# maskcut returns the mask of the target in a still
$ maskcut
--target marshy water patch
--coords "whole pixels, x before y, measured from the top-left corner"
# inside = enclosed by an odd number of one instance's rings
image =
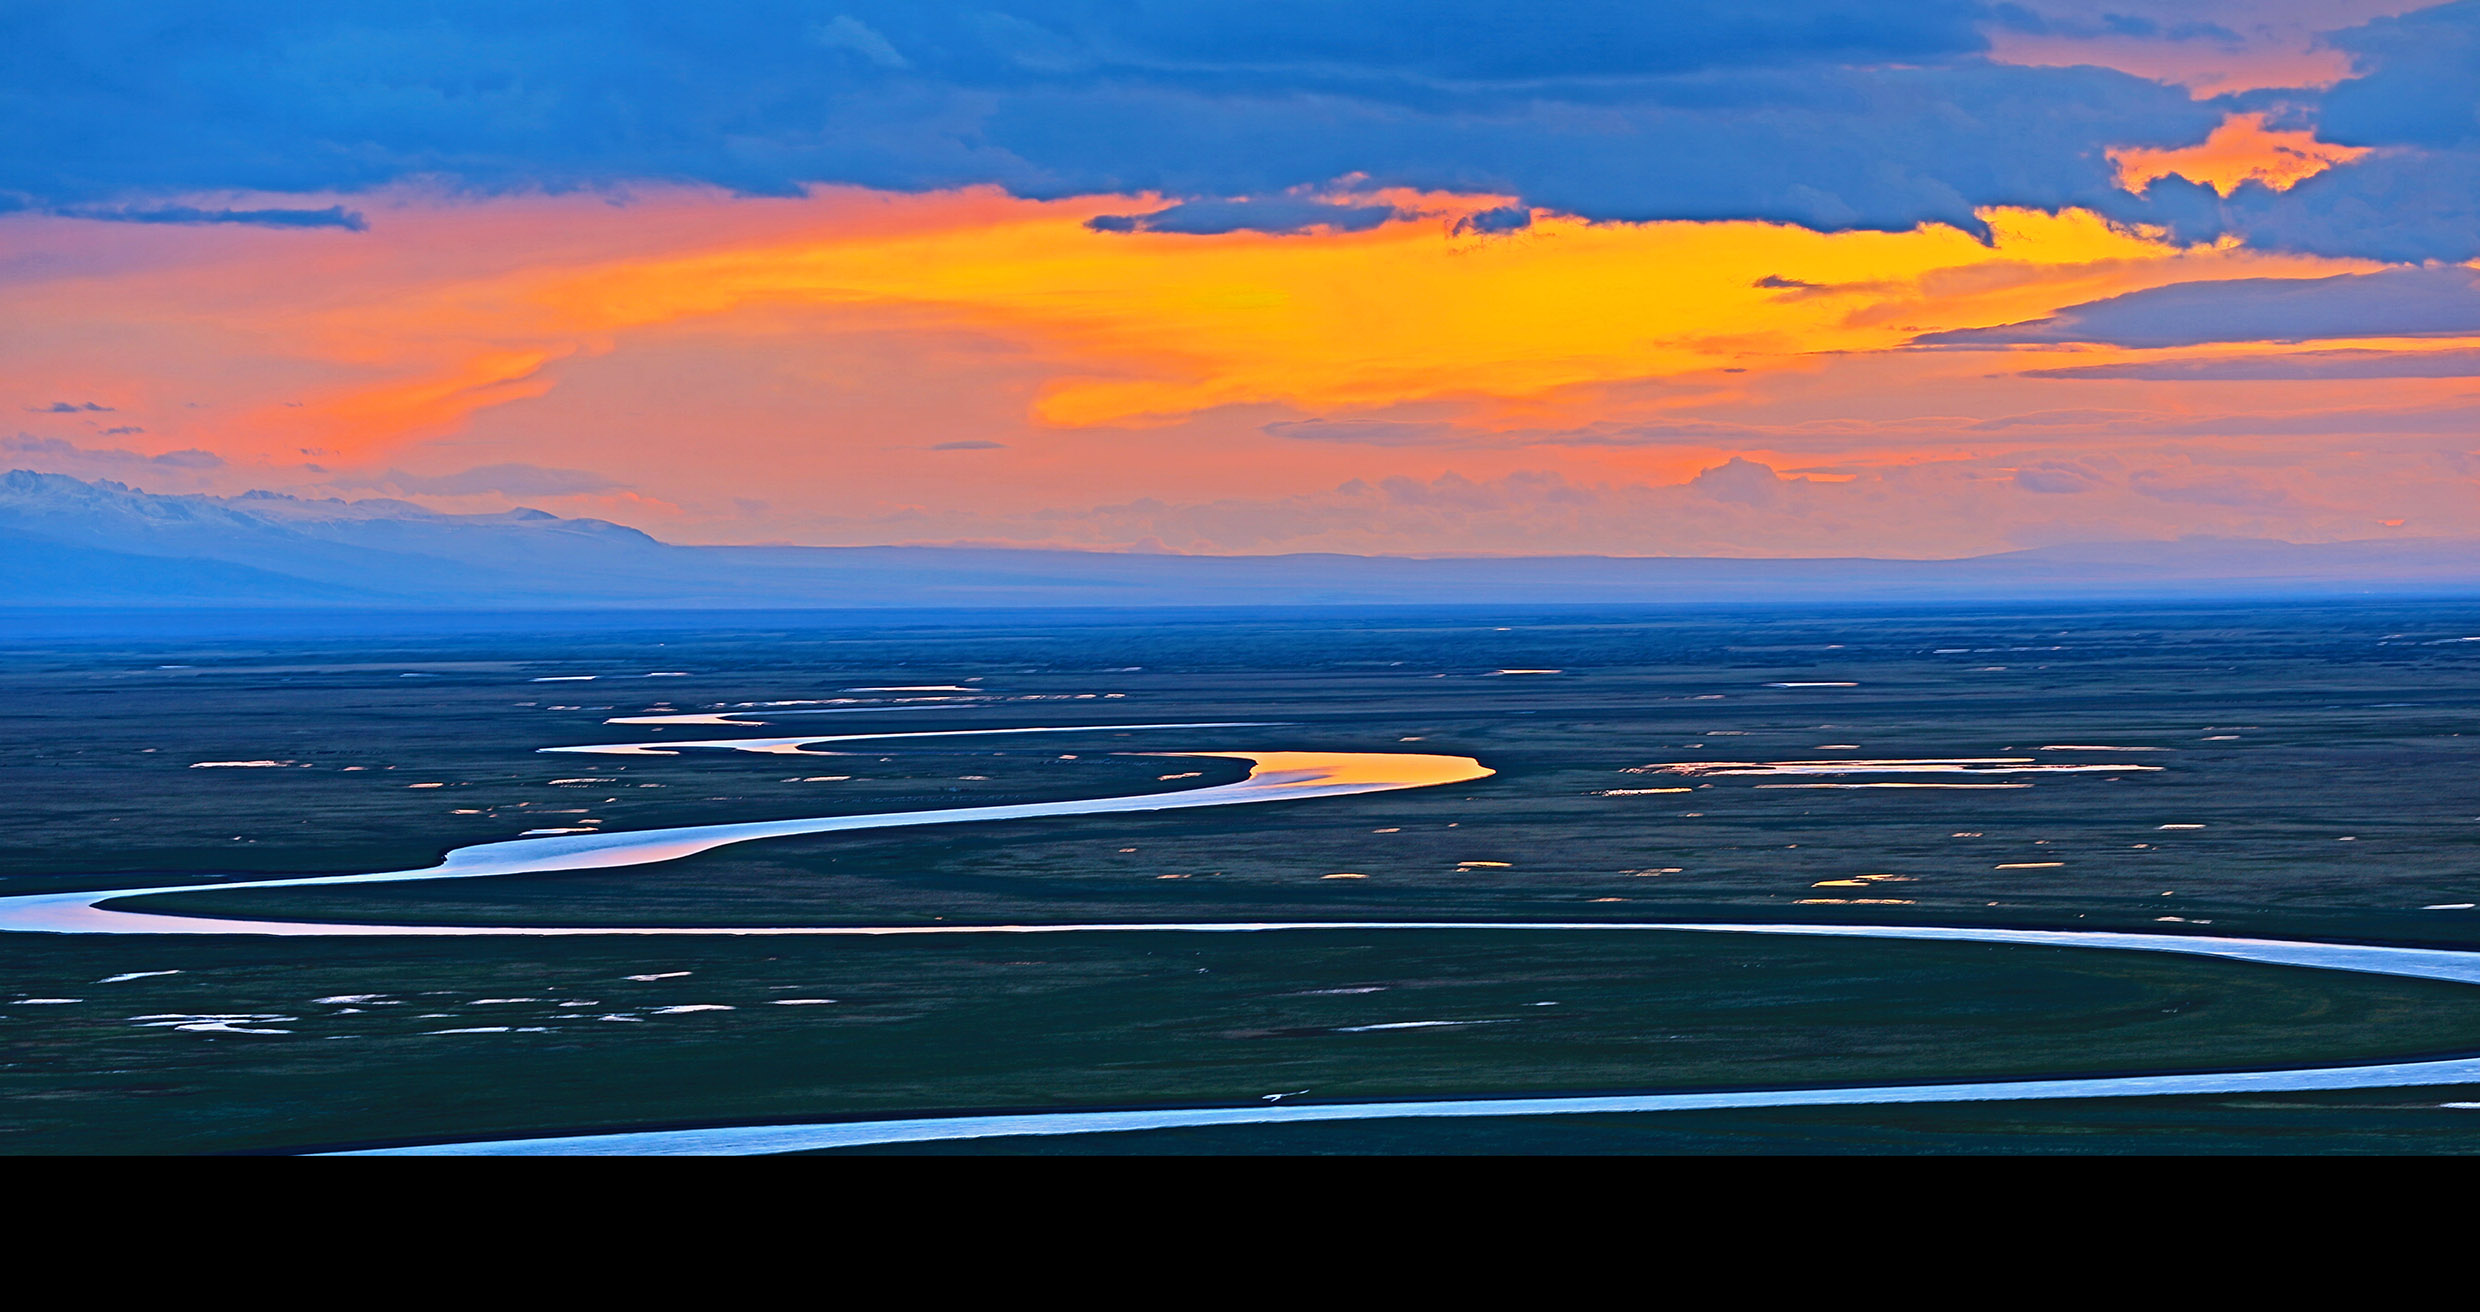
[[[1391,1022],[1352,1026],[1334,1027],[1332,1033],[1364,1033],[1508,1024],[1515,1023],[1514,1018],[1467,1020],[1422,1020]]]
[[[2133,763],[2045,763],[2029,757],[1900,758],[1763,761],[1688,761],[1660,762],[1624,769],[1622,773],[1669,773],[1693,778],[1704,777],[1724,778],[1786,776],[2100,774],[2162,771],[2165,767]]]
[[[2011,779],[2001,780],[1983,780],[1977,781],[1952,775],[1933,775],[1917,779],[1901,775],[1886,775],[1873,780],[1865,776],[1849,776],[1838,779],[1830,776],[1821,778],[1812,776],[1808,779],[1791,778],[1776,782],[1759,782],[1757,786],[1768,787],[1836,786],[1868,786],[1872,784],[1880,784],[1897,787],[1913,786],[1970,788],[1977,787],[2020,787],[2029,786],[2024,780],[2041,778],[2036,774],[2027,774],[2020,780]],[[1421,814],[1425,817],[1415,823],[1417,828],[1424,831],[1402,840],[1402,844],[1413,844],[1409,848],[1392,842],[1386,850],[1390,852],[1403,852],[1408,854],[1408,861],[1416,866],[1427,865],[1434,870],[1434,863],[1437,856],[1442,855],[1427,845],[1431,840],[1432,835],[1428,832],[1434,828],[1434,818],[1439,804],[1451,799],[1442,798],[1416,804],[1427,809],[1426,813],[1409,810],[1388,810],[1382,811],[1372,810],[1368,812],[1354,815],[1346,819],[1347,824],[1357,821],[1358,827],[1365,828],[1371,821],[1390,820],[1410,815]],[[1452,722],[1442,715],[1433,723],[1426,715],[1423,719],[1411,722],[1404,727],[1432,727],[1432,731],[1440,735],[1442,741],[1467,742],[1481,743],[1492,740],[1478,735],[1462,724]],[[1871,750],[1884,750],[1890,747],[1898,748],[1920,745],[1948,745],[1940,742],[1938,738],[1922,734],[1889,734],[1880,736],[1872,732],[1870,746]],[[1666,847],[1654,849],[1631,849],[1624,852],[1615,851],[1607,854],[1614,859],[1599,862],[1603,865],[1612,866],[1632,863],[1628,858],[1633,857],[1635,862],[1641,862],[1645,856],[1653,856],[1658,859],[1675,854],[1672,850]],[[1810,804],[1804,800],[1784,799],[1776,799],[1765,807],[1741,807],[1736,814],[1740,816],[1755,815],[1789,815],[1789,808],[1793,809]],[[1798,746],[1793,745],[1793,740],[1778,736],[1781,732],[1780,728],[1773,726],[1762,726],[1767,736],[1756,741],[1766,743],[1765,747],[1753,749],[1760,753],[1781,749],[1798,750]],[[1697,891],[1701,896],[1704,891],[1703,885],[1707,882],[1707,876],[1703,873],[1712,869],[1715,863],[1708,853],[1700,850],[1693,853],[1684,849],[1676,851],[1676,856],[1688,856],[1693,855],[1698,858],[1687,863],[1697,866],[1700,872]],[[1168,859],[1179,863],[1172,868],[1177,869],[1193,863],[1202,866],[1213,860],[1220,860],[1219,856],[1190,850],[1170,849],[1177,851],[1177,855]],[[1941,832],[1950,824],[1955,822],[1972,823],[1977,819],[1988,820],[1996,820],[1996,816],[1976,816],[1959,805],[1951,809],[1949,814],[1935,817],[1946,822],[1936,826]],[[1588,810],[1597,810],[1603,815],[1610,818],[1604,823],[1623,824],[1629,816],[1642,814],[1631,810],[1625,810],[1618,808],[1584,808],[1572,801],[1569,805],[1571,811],[1580,812]],[[2184,809],[2190,806],[2212,813],[2219,813],[2224,805],[2209,795],[2193,793],[2186,793],[2190,800],[2178,804]],[[1637,740],[1639,744],[1636,749],[1640,751],[1650,744],[1666,740],[1676,735],[1679,731],[1675,725],[1662,725],[1646,733],[1645,737]],[[1725,807],[1713,808],[1725,818],[1721,820],[1697,826],[1678,826],[1683,830],[1692,829],[1702,831],[1719,827],[1725,827],[1739,822],[1734,816],[1733,808]],[[1395,893],[1397,889],[1387,888],[1382,884],[1368,886],[1358,889],[1334,888],[1329,890],[1339,898],[1355,894],[1368,894],[1380,892]],[[1088,929],[1112,932],[1147,933],[1160,932],[1141,925],[1118,926],[1109,924],[1087,926]],[[1471,807],[1464,808],[1459,812],[1467,821],[1478,820],[1486,821],[1490,819],[1489,810],[1486,806],[1477,808]],[[1495,848],[1502,847],[1502,843],[1497,840],[1502,836],[1487,829],[1476,828],[1468,824],[1467,828],[1462,832],[1473,834],[1478,837],[1486,835],[1492,840],[1488,845]],[[1859,750],[1857,745],[1837,744],[1831,743],[1817,746],[1814,750],[1834,750],[1838,752],[1848,752],[1856,754]],[[598,1027],[580,1025],[575,1023],[590,1019],[590,1015],[570,1015],[569,1033],[593,1029]],[[641,1003],[663,995],[678,997],[680,993],[661,989],[650,989],[645,994],[637,995],[641,997]],[[831,980],[821,978],[817,983],[831,983],[831,989],[822,991],[838,990],[853,986],[851,981],[838,977]],[[1579,893],[1591,891],[1590,889],[1560,889],[1556,895],[1561,901],[1573,901]],[[1531,881],[1519,881],[1515,880],[1499,881],[1480,879],[1475,881],[1475,886],[1486,886],[1496,883],[1504,882],[1509,885],[1525,884],[1529,887]],[[427,764],[419,758],[409,758],[410,769],[440,769],[440,766]],[[652,1034],[658,1034],[662,1031],[660,1026],[645,1031],[629,1032],[626,1036],[631,1039],[640,1039]],[[1233,709],[1253,709],[1253,707],[1243,707],[1228,703],[1218,703],[1209,708],[1201,708],[1212,714],[1214,710]],[[2022,735],[2020,725],[2008,732],[2009,741],[2038,741]],[[1309,863],[1319,859],[1313,855],[1309,855],[1307,859],[1287,868],[1295,872],[1305,865],[1312,871],[1318,867]],[[1837,813],[1829,809],[1831,803],[1826,799],[1818,799],[1818,815],[1829,816]],[[1520,792],[1521,788],[1502,787],[1494,790],[1498,800],[1503,801],[1508,794]],[[1564,868],[1556,865],[1545,865],[1544,869],[1555,877],[1564,878],[1567,873]],[[1516,851],[1534,851],[1535,849],[1523,846],[1521,843],[1503,844],[1503,850]],[[1735,747],[1745,755],[1749,754],[1754,744],[1746,745],[1723,745],[1720,750],[1730,750]],[[359,981],[347,977],[334,979],[328,986],[332,987],[343,985],[348,986]],[[1934,804],[1923,795],[1918,814],[1927,815],[1934,814],[1927,809]],[[434,778],[482,778],[483,776],[468,774],[446,774],[433,775]],[[675,1032],[684,1034],[710,1028],[704,1025],[677,1028]],[[513,1013],[502,1011],[490,1019],[513,1019],[527,1013]],[[2127,755],[2127,759],[2133,761],[2136,753],[2147,749],[2129,747],[2122,749]],[[1865,890],[1819,888],[1818,893],[1841,892],[1865,892]],[[1387,801],[1378,805],[1391,808],[1413,805],[1400,801]],[[617,813],[613,818],[615,823],[628,823],[633,817]],[[1304,896],[1308,895],[1295,874],[1291,876],[1292,888],[1304,890]],[[990,930],[984,926],[968,926],[957,927],[966,930],[982,929],[988,932],[1008,932],[1005,930]],[[815,1018],[815,1024],[822,1028],[832,1028],[827,1022],[827,1018],[823,1016]],[[2096,756],[2101,755],[2102,747],[2098,744],[2087,744],[2086,747]],[[732,1032],[721,1022],[710,1027],[717,1033]],[[1062,778],[1073,778],[1072,772],[1069,767],[1062,766],[1060,772]],[[2067,796],[2075,795],[2076,789],[2061,789],[2060,796],[2062,800]],[[1155,887],[1165,893],[1175,892],[1174,886],[1168,885],[1159,885]],[[712,996],[717,991],[704,987],[698,987],[696,992]],[[2328,829],[2314,835],[2321,838],[2340,831],[2335,829]],[[1588,912],[1583,908],[1579,907],[1574,910],[1588,914],[1599,914],[1603,909],[1596,908]],[[1927,1073],[1941,1075],[1947,1074],[1946,1068],[1933,1068]],[[2023,885],[2030,885],[2043,882],[2029,879],[2012,882]],[[140,903],[116,904],[116,906],[125,905],[132,909],[142,909],[144,904]],[[571,837],[583,839],[590,835],[550,835],[556,838]],[[687,926],[678,926],[677,928],[690,932],[701,932],[698,928]],[[867,1007],[849,1014],[855,1017],[861,1016],[868,1012]],[[1519,772],[1515,777],[1520,782],[1533,777]],[[1716,730],[1716,734],[1737,734],[1744,731]],[[1854,726],[1865,730],[1873,730],[1877,727],[1873,722],[1866,726]],[[438,802],[450,799],[430,799],[429,805],[436,809]],[[1430,882],[1442,885],[1451,882],[1433,877]],[[1366,740],[1373,742],[1384,742],[1386,738],[1373,736]],[[1857,704],[1838,699],[1837,706],[1849,706]],[[1347,856],[1347,860],[1365,860],[1378,859],[1371,857],[1363,857],[1355,858]],[[1723,841],[1732,841],[1738,838],[1738,834],[1729,834]],[[2416,894],[2410,898],[2397,900],[2401,902],[2416,902]],[[553,904],[549,902],[538,903],[536,913],[539,918],[539,907]],[[832,790],[839,798],[846,795],[842,790]],[[502,1123],[517,1125],[527,1124],[530,1122],[519,1121]],[[244,1006],[234,1008],[236,1012],[253,1009]],[[284,1005],[283,999],[280,997],[272,1000],[279,1005]],[[2075,744],[2064,745],[2064,750],[2074,750]],[[791,1002],[796,1001],[791,999],[771,999],[780,1002]],[[91,971],[86,974],[74,977],[80,979],[90,977]],[[1698,782],[1684,779],[1677,781],[1683,784]],[[1391,731],[1396,725],[1388,725],[1382,732]],[[1151,852],[1162,850],[1149,845],[1147,850]],[[1799,741],[1803,746],[1808,739],[1805,734]],[[1547,800],[1555,805],[1560,800],[1554,797]],[[338,866],[315,867],[308,868],[336,869]],[[684,795],[678,799],[683,802],[692,800]],[[309,989],[296,989],[296,993],[307,993]],[[806,1023],[811,1022],[812,1018],[804,1017],[800,1020]],[[1212,932],[1222,933],[1230,931],[1218,928]],[[1996,740],[1992,736],[1989,745],[1996,746]],[[1291,745],[1298,740],[1286,740],[1285,745]],[[2001,841],[2011,838],[2011,834],[2001,836]],[[1386,883],[1402,883],[1407,881],[1390,880]],[[184,993],[176,996],[186,998],[193,995]],[[942,907],[937,909],[953,911],[953,907]],[[292,739],[269,741],[281,741],[289,745]],[[518,992],[524,988],[523,983],[518,983]],[[1661,780],[1647,780],[1644,782],[1669,782]],[[875,1002],[876,998],[872,996],[864,1000]],[[358,1021],[354,1024],[367,1024],[371,1021]],[[102,958],[97,964],[110,960],[110,958]],[[460,797],[475,795],[468,793],[461,793]],[[2058,721],[2052,720],[2053,732]],[[542,815],[539,810],[528,815]],[[767,778],[772,779],[771,771],[767,771]],[[2159,760],[2165,759],[2155,754],[2154,759]],[[1908,803],[1897,803],[1891,805],[1911,805]],[[517,1045],[510,1045],[510,1050],[514,1051]],[[2041,764],[2045,762],[2035,760],[2033,764]],[[1588,861],[1584,865],[1592,865],[1596,862]],[[723,993],[726,998],[736,995]],[[1818,734],[1814,736],[1832,736],[1829,734]],[[2185,784],[2184,774],[2179,782]],[[2175,843],[2165,843],[2166,846],[2175,846]],[[1991,915],[2016,913],[2000,913],[1992,912]],[[1818,846],[1812,839],[1810,846]],[[2331,852],[2333,848],[2329,847],[2323,850]],[[1610,741],[1623,741],[1613,737]],[[2103,738],[2100,743],[2107,743],[2107,739]],[[1177,891],[1185,893],[1189,890],[1182,889]],[[1547,696],[1548,690],[1546,684],[1544,691]],[[782,768],[782,764],[776,764],[776,768]],[[319,777],[335,777],[323,774]],[[581,866],[572,868],[581,869],[588,868]],[[513,814],[508,812],[500,812],[504,815]],[[1640,888],[1649,887],[1644,885],[1636,885]],[[1432,1016],[1436,1016],[1438,1012],[1432,1011]],[[396,977],[382,976],[393,980]],[[1192,889],[1203,885],[1192,885]],[[250,1047],[266,1046],[254,1044]],[[1816,704],[1821,710],[1823,704]],[[1806,835],[1785,835],[1804,837]],[[525,873],[520,870],[511,873]],[[1528,694],[1527,701],[1533,700]],[[1957,743],[1953,745],[1961,746],[1965,744]],[[754,763],[762,765],[774,763]],[[1217,819],[1216,823],[1226,823]],[[1342,851],[1336,855],[1346,855]],[[58,988],[59,984],[54,984],[53,988]],[[237,997],[231,1001],[241,1001]],[[754,1006],[746,1009],[754,1011]],[[399,1011],[398,1016],[402,1017],[403,1013]],[[1319,1096],[1332,1096],[1323,1093]],[[742,1024],[748,1023],[746,1017]],[[1302,855],[1308,855],[1305,849]],[[954,917],[961,920],[966,917]],[[1974,863],[1957,863],[1967,865]],[[231,1045],[236,1048],[242,1045]],[[1688,791],[1684,787],[1680,791]],[[637,823],[645,823],[642,819]],[[2011,841],[2007,845],[2015,845]],[[1992,825],[1993,829],[2000,826]],[[1413,904],[1405,903],[1407,907]],[[107,970],[112,967],[104,966]],[[689,991],[684,988],[681,992]],[[1429,1009],[1424,1005],[1423,1010]],[[261,1009],[265,1009],[263,1002]],[[652,737],[661,735],[648,735]],[[235,781],[237,787],[239,781]]]

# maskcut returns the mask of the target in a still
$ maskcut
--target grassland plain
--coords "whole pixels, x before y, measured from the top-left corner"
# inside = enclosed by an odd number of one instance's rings
[[[152,907],[434,924],[929,924],[1276,919],[1853,920],[2226,933],[2480,947],[2480,774],[2470,769],[2480,664],[2480,605],[2395,603],[2305,608],[1776,614],[1423,611],[1175,616],[647,616],[445,627],[371,619],[350,635],[228,621],[166,631],[23,632],[0,656],[10,716],[0,774],[13,808],[0,877],[4,893],[425,866],[446,849],[549,828],[617,829],[1121,794],[1226,782],[1241,763],[1146,753],[1246,749],[1438,751],[1479,757],[1496,776],[1444,788],[1253,807],[781,839],[623,871],[404,885],[187,894]],[[2072,950],[1962,945],[1324,931],[1204,941],[1146,934],[1043,941],[639,940],[363,941],[15,937],[0,946],[0,1143],[10,1151],[213,1151],[832,1115],[1230,1100],[1727,1087],[2200,1069],[2480,1051],[2480,994],[2459,986]],[[1955,1109],[1665,1114],[1545,1124],[1166,1131],[1039,1151],[2074,1150],[2462,1150],[2480,1143],[2472,1090]],[[544,746],[682,738],[1221,721],[1267,726],[848,743],[794,757],[712,752],[626,758],[539,754]],[[2083,773],[1716,773],[1716,762],[1963,760],[2127,766]],[[610,718],[720,709],[750,725],[609,725]]]

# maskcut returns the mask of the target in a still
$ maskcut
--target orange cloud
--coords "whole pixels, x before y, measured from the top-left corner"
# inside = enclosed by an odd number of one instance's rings
[[[1987,29],[1991,58],[2002,63],[2049,67],[2098,66],[2187,87],[2197,99],[2268,88],[2328,87],[2353,75],[2351,56],[2325,39],[2327,33],[2438,4],[2441,0],[2181,0],[2152,4],[2115,0],[2037,0],[2029,7],[2053,19],[2067,19],[2066,29],[2028,32],[1997,23]],[[2113,12],[2151,16],[2158,24],[2152,35],[2097,30]],[[2219,26],[2219,36],[2180,29],[2196,22]]]
[[[2257,181],[2280,192],[2335,165],[2350,162],[2370,153],[2369,149],[2319,142],[2309,130],[2267,130],[2263,113],[2230,115],[2201,144],[2173,149],[2125,148],[2107,152],[2118,168],[2119,186],[2138,194],[2159,178],[2175,175],[2209,187],[2227,198],[2244,182]]]
[[[272,431],[299,431],[305,439],[319,439],[345,450],[385,448],[410,433],[450,431],[477,409],[545,395],[555,384],[543,368],[564,351],[549,349],[492,350],[483,348],[449,363],[442,372],[404,381],[345,391],[320,402],[315,408],[260,409],[247,414],[242,421]]]
[[[2214,414],[2265,391],[2217,384],[2025,380],[2016,371],[2137,358],[2105,347],[2016,348],[2004,356],[1906,349],[1917,334],[2031,320],[2069,305],[2179,281],[2355,272],[2375,265],[2175,243],[2080,211],[1986,210],[1987,243],[1950,228],[1828,234],[1764,222],[1592,224],[1545,213],[1513,235],[1454,236],[1454,219],[1503,197],[1385,195],[1414,218],[1355,233],[1185,235],[1093,232],[1086,220],[1141,205],[1124,196],[1029,202],[990,191],[897,195],[846,189],[761,201],[690,190],[651,192],[622,207],[587,196],[452,200],[416,193],[364,199],[372,230],[351,235],[172,230],[19,216],[0,225],[30,255],[8,271],[11,336],[0,385],[101,398],[146,434],[112,441],[144,453],[200,446],[257,469],[315,459],[330,471],[399,467],[432,474],[515,460],[592,471],[668,504],[611,500],[609,513],[692,538],[871,541],[1066,534],[1055,508],[1293,495],[1354,480],[1505,478],[1548,467],[1579,481],[1678,483],[1740,455],[1784,469],[1887,469],[2055,442],[2064,429],[2008,416],[2116,407],[2139,417],[2074,428],[2075,442],[2134,444],[2149,412]],[[2363,385],[2282,383],[2304,412]],[[2461,384],[2429,379],[2388,388],[2441,394]],[[1273,527],[1225,546],[1292,541]]]
[[[290,325],[299,351],[406,377],[333,388],[282,419],[287,432],[325,424],[325,444],[365,449],[454,430],[459,414],[556,388],[562,357],[624,349],[631,336],[689,323],[766,338],[787,318],[825,312],[899,316],[925,330],[960,330],[1026,342],[1055,365],[1030,407],[1037,422],[1059,428],[1160,423],[1226,405],[1276,404],[1314,412],[1373,408],[1451,395],[1533,408],[1610,381],[1781,367],[1816,353],[1888,350],[1920,332],[2034,318],[2067,304],[2182,279],[2332,272],[2357,265],[2215,247],[2184,248],[2079,211],[1990,210],[1991,243],[1936,225],[1901,233],[1828,233],[1755,221],[1593,224],[1546,214],[1516,237],[1452,238],[1449,218],[1406,219],[1360,233],[1183,235],[1094,233],[1084,223],[1127,200],[1019,201],[979,192],[899,198],[827,191],[803,203],[813,221],[742,234],[653,224],[676,240],[621,254],[493,268],[473,276],[378,287],[367,301],[316,307]],[[1448,215],[1497,202],[1495,197],[1396,198]],[[647,205],[719,205],[708,198],[674,197]]]

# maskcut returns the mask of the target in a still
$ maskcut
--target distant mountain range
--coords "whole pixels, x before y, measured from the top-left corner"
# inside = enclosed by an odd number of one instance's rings
[[[2305,545],[2263,540],[2196,538],[2061,546],[1950,560],[1609,557],[1413,558],[1310,554],[1222,557],[945,547],[740,547],[671,545],[624,526],[524,509],[489,515],[447,515],[397,500],[313,500],[260,491],[233,497],[151,495],[122,485],[18,470],[0,477],[0,607],[488,609],[644,607],[696,609],[1414,604],[1716,604],[2210,597],[2228,598],[2480,595],[2480,539],[2409,539]]]

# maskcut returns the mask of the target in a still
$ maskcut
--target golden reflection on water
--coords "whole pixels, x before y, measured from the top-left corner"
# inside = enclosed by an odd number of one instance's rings
[[[1862,887],[1881,882],[1916,882],[1916,877],[1896,874],[1866,874],[1847,878],[1821,880],[1812,884],[1811,888],[1850,887]]]
[[[1416,754],[1282,751],[1258,752],[1218,751],[1210,752],[1181,752],[1176,755],[1248,760],[1256,763],[1248,781],[1256,786],[1301,787],[1362,786],[1396,788],[1423,787],[1491,777],[1495,771],[1468,757]]]

